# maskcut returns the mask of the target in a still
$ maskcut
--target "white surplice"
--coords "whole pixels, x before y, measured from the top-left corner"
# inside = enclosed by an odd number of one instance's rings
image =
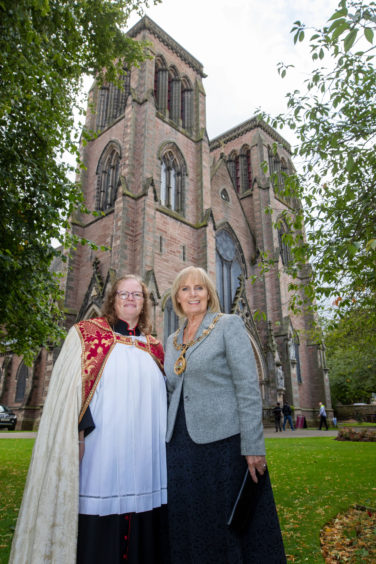
[[[13,540],[9,564],[73,564],[76,560],[79,500],[78,418],[81,406],[81,341],[76,328],[71,327],[58,358],[54,366],[34,448]],[[155,436],[159,440],[163,433],[163,452],[165,421],[166,394],[163,383],[164,396],[161,402],[160,427],[155,424],[157,419],[153,410],[148,415],[145,402],[141,401],[142,409],[137,420],[138,427],[146,419],[151,421],[152,442],[140,444],[139,452],[151,444],[156,445]],[[147,380],[154,374],[153,385],[157,385],[159,399],[161,399],[163,376],[149,354],[137,349],[135,362],[140,362],[139,352],[147,366],[152,363],[146,373]],[[160,451],[161,456],[155,467],[160,470],[160,479],[157,471],[150,483],[154,484],[154,478],[161,484],[160,491],[161,503],[165,503],[165,459]],[[123,430],[117,426],[108,438],[107,450],[113,450],[118,436],[124,438]],[[133,493],[144,494],[144,485],[151,481],[143,478],[137,483]],[[88,460],[91,455],[91,444],[97,428],[86,438],[88,442],[86,456]],[[125,345],[120,345],[121,349],[115,353],[114,362],[125,362],[125,355],[119,354]],[[107,435],[100,434],[103,448]],[[112,352],[107,360],[106,370],[108,364],[112,364]],[[137,440],[143,441],[143,433],[139,433]],[[135,346],[127,346],[130,352],[136,350]],[[132,383],[132,375],[129,371],[128,383]],[[119,409],[125,409],[124,404],[119,401]],[[139,465],[135,464],[133,472],[133,477]],[[99,429],[101,425],[99,420],[95,422]],[[157,453],[153,446],[151,453]],[[134,403],[137,396],[132,394]],[[97,411],[94,403],[94,414]],[[153,503],[157,503],[152,495]]]
[[[89,405],[96,429],[85,438],[85,454],[81,464],[79,513],[102,516],[106,515],[148,511],[167,502],[167,477],[165,443],[167,411],[166,389],[163,375],[152,357],[143,350],[127,344],[117,343],[108,358],[100,381]],[[145,337],[131,337],[134,339],[146,341]]]

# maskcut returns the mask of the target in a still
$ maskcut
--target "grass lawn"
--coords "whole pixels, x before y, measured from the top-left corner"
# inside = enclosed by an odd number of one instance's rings
[[[290,562],[322,563],[319,538],[321,528],[333,517],[355,503],[376,508],[376,443],[341,442],[329,437],[302,439],[266,439],[267,457],[288,560]],[[359,558],[359,563],[366,561]]]
[[[321,556],[319,537],[321,528],[333,517],[355,503],[376,508],[376,443],[364,443],[338,442],[329,437],[300,439],[298,438],[266,439],[268,462],[285,544],[289,562],[307,562],[312,564],[325,562]],[[0,439],[0,564],[8,563],[10,545],[31,454],[33,439]],[[366,561],[360,558],[359,563]]]
[[[0,547],[0,563],[4,564],[8,563],[11,542],[21,499],[34,441],[33,439],[0,439]]]

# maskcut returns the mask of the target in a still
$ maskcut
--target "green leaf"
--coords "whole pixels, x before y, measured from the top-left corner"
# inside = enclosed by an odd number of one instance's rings
[[[346,164],[346,170],[350,172],[354,169],[354,161],[352,153],[349,153]]]
[[[350,28],[349,24],[345,21],[339,21],[337,26],[331,26],[333,27],[333,31],[331,37],[332,41],[336,41],[342,34]]]
[[[366,247],[366,251],[368,252],[372,250],[376,250],[376,239],[371,239],[367,242]]]
[[[345,8],[335,12],[329,19],[328,21],[332,21],[347,16],[348,12],[349,11]]]
[[[349,34],[345,37],[344,42],[343,40],[345,52],[347,52],[350,50],[354,43],[356,39],[358,32],[358,30],[356,29],[352,29]]]
[[[372,29],[367,27],[367,28],[364,29],[364,34],[366,39],[372,44],[373,44],[374,33]]]

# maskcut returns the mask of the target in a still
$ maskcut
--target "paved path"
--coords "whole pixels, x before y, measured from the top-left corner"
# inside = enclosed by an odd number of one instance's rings
[[[35,438],[37,433],[35,432],[27,431],[13,432],[9,432],[3,431],[5,432],[0,432],[0,439],[30,438]]]
[[[290,429],[280,432],[276,433],[274,428],[268,428],[264,430],[264,438],[298,438],[321,437],[336,437],[339,430],[328,430],[330,431],[322,430],[322,431],[310,429],[297,429],[293,431]]]
[[[266,428],[264,431],[264,438],[276,438],[280,439],[287,438],[294,438],[325,437],[336,437],[338,432],[337,430],[322,431],[309,429],[296,429],[294,432],[289,429],[283,432],[275,432],[274,428]],[[35,438],[37,433],[29,431],[15,432],[9,432],[5,431],[0,433],[0,439],[23,438]]]

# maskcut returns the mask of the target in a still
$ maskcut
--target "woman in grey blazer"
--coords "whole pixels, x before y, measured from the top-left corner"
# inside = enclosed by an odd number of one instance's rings
[[[166,348],[165,367],[169,400],[167,436],[168,495],[171,564],[229,564],[256,563],[269,564],[286,562],[280,530],[266,464],[262,422],[262,406],[255,360],[249,337],[241,319],[237,315],[221,315],[215,287],[203,269],[190,266],[179,273],[173,284],[171,297],[176,313],[186,319],[180,330],[169,337]],[[255,510],[245,529],[241,532],[228,528],[227,521],[247,468],[255,485]]]

